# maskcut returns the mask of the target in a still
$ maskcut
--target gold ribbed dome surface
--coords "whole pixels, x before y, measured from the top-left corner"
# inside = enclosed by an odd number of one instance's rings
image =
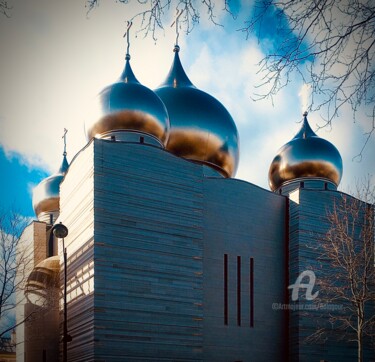
[[[62,164],[57,172],[41,181],[33,190],[33,196],[32,200],[35,213],[38,216],[43,213],[58,212],[59,210],[59,199],[60,201],[59,190],[60,184],[69,166],[65,155],[64,155]]]
[[[26,292],[31,292],[35,290],[46,289],[53,287],[58,289],[59,285],[60,259],[60,256],[52,256],[42,261],[36,266],[30,274],[27,280],[26,287]]]
[[[132,70],[129,61],[131,56],[127,55],[125,67],[119,81],[104,88],[98,95],[91,111],[91,115],[85,124],[86,134],[88,142],[93,137],[101,138],[111,133],[120,131],[139,132],[144,133],[153,137],[164,147],[168,139],[169,131],[169,120],[167,111],[163,103],[157,95],[150,89],[139,83]]]
[[[217,99],[195,87],[186,75],[179,58],[179,47],[175,46],[175,54],[173,63],[167,78],[155,91],[165,104],[168,111],[171,126],[167,150],[180,157],[206,164],[218,170],[226,177],[235,175],[239,159],[239,138],[236,126],[231,116],[227,110]]]
[[[304,118],[301,128],[293,139],[280,148],[272,162],[269,171],[269,183],[271,190],[275,191],[285,183],[300,178],[321,178],[332,182],[338,187],[343,173],[342,159],[339,152],[333,144],[326,140],[317,136],[312,130],[307,119],[307,113],[304,113]]]

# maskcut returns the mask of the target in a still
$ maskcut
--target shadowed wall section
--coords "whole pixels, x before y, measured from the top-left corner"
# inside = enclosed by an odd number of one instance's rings
[[[68,278],[72,281],[76,279],[87,284],[87,278],[80,279],[86,264],[89,281],[91,272],[95,281],[88,286],[87,292],[73,298],[68,305],[68,327],[73,339],[69,346],[69,361],[108,359],[112,361],[135,360],[139,358],[162,360],[202,360],[202,253],[203,249],[202,230],[202,167],[179,159],[164,151],[144,145],[95,140],[74,161],[69,172],[75,176],[80,169],[80,179],[68,176],[62,187],[62,211],[61,218],[69,228],[68,245]],[[69,197],[69,192],[77,187],[74,202]]]
[[[205,361],[285,361],[287,339],[284,330],[287,320],[285,311],[272,309],[273,303],[284,303],[286,288],[285,231],[286,233],[285,216],[286,198],[243,181],[232,179],[207,178],[204,182],[205,207],[204,222],[204,341]]]
[[[282,311],[272,312],[272,302],[281,302],[285,296],[285,269],[284,265],[285,235],[285,213],[286,198],[241,181],[223,178],[220,174],[203,166],[177,157],[164,150],[139,143],[126,143],[94,139],[73,161],[61,187],[61,221],[70,229],[66,240],[68,256],[68,329],[73,338],[68,347],[69,361],[137,361],[143,359],[149,361],[216,361],[247,360],[250,355],[275,361],[283,359],[284,341],[283,331],[285,319]],[[225,254],[227,259],[227,325],[224,318],[224,262]]]

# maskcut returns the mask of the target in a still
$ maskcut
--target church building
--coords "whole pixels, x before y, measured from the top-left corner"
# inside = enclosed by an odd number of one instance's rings
[[[179,57],[180,48],[176,45],[171,69],[164,82],[154,91],[139,83],[131,68],[129,53],[120,79],[99,92],[92,117],[85,122],[87,144],[68,164],[65,151],[59,172],[41,181],[34,191],[33,204],[37,219],[24,230],[23,239],[32,256],[25,288],[19,295],[18,321],[27,320],[17,327],[17,362],[62,361],[63,351],[63,286],[66,281],[67,332],[67,358],[68,362],[154,361],[260,362],[265,361],[353,361],[357,355],[356,343],[330,338],[324,343],[305,343],[305,339],[315,331],[317,321],[325,310],[306,311],[295,306],[313,303],[302,283],[297,298],[292,298],[291,286],[304,271],[312,271],[318,282],[322,272],[318,267],[319,248],[311,248],[330,228],[327,212],[343,194],[337,190],[343,173],[342,159],[336,147],[312,132],[305,112],[299,133],[281,148],[271,163],[269,173],[270,191],[234,177],[239,163],[239,137],[235,123],[228,111],[218,100],[193,85],[184,70]],[[63,240],[55,237],[52,230],[60,222],[68,228],[68,234]],[[64,269],[62,241],[66,249],[67,265]],[[371,357],[371,348],[366,344],[364,354]]]

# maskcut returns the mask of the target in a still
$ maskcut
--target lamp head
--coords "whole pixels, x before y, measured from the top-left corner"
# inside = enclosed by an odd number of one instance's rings
[[[65,238],[68,234],[68,228],[60,222],[60,223],[53,226],[52,231],[55,237],[59,238],[60,239]]]

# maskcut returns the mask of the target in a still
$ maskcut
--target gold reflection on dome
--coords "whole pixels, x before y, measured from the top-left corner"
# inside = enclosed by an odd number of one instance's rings
[[[26,292],[33,292],[33,291],[51,288],[58,288],[59,285],[60,260],[59,256],[54,256],[46,259],[40,262],[33,270],[30,274],[27,281],[26,286]]]
[[[63,160],[61,165],[58,171],[54,174],[42,180],[33,190],[33,195],[32,200],[35,213],[38,217],[43,213],[51,213],[59,211],[59,202],[60,198],[59,194],[60,190],[60,184],[64,177],[64,176],[68,169],[69,165],[66,158],[66,153],[64,150]]]
[[[58,211],[59,209],[59,203],[60,197],[58,196],[51,196],[53,197],[43,198],[39,202],[34,205],[35,209],[35,215],[39,215],[43,212],[49,212]]]
[[[180,157],[196,161],[207,162],[208,164],[215,165],[221,172],[226,177],[233,174],[235,167],[235,161],[228,152],[226,146],[220,138],[213,134],[203,131],[187,129],[174,129],[172,128],[167,146],[167,150]]]
[[[307,120],[307,113],[305,113],[303,122],[301,128],[294,138],[282,147],[280,149],[270,165],[269,174],[269,182],[270,188],[274,191],[280,187],[286,182],[300,178],[321,178],[326,179],[332,182],[338,187],[342,176],[342,160],[340,155],[335,146],[326,140],[317,136],[312,130]]]
[[[205,164],[219,171],[226,177],[233,177],[236,171],[239,157],[239,138],[235,123],[227,109],[214,97],[194,86],[186,75],[179,58],[179,46],[174,47],[174,59],[170,70],[165,80],[155,91],[167,108],[170,121],[170,135],[166,146],[167,150],[180,157]]]
[[[122,110],[111,114],[105,115],[98,120],[91,128],[88,133],[90,137],[99,136],[109,131],[118,130],[136,130],[153,135],[165,143],[167,135],[164,128],[156,118],[149,114],[140,111],[126,110]]]
[[[100,92],[91,106],[89,114],[85,122],[86,135],[88,141],[94,137],[106,137],[112,132],[142,132],[155,137],[160,143],[163,148],[167,141],[170,127],[168,113],[165,106],[158,96],[151,90],[138,82],[130,66],[130,55],[126,61],[125,68],[118,81],[106,87]]]
[[[326,178],[332,181],[337,185],[339,184],[340,180],[340,175],[338,171],[331,163],[323,161],[307,161],[294,165],[284,165],[284,167],[280,167],[280,163],[274,162],[271,166],[269,173],[270,180],[273,180],[271,185],[271,189],[274,190],[277,188],[276,185],[282,185],[283,183],[297,178],[308,177]]]

